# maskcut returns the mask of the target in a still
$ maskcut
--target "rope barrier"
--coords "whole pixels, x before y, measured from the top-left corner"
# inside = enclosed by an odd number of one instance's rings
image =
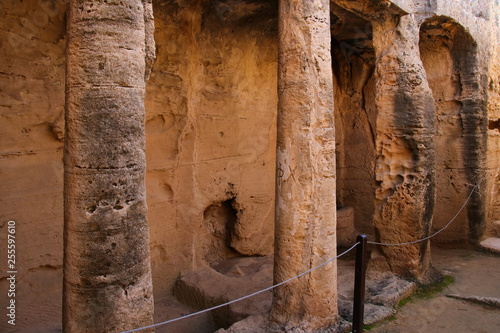
[[[289,279],[274,285],[253,293],[231,301],[209,308],[193,313],[180,317],[162,322],[155,324],[143,327],[121,332],[126,333],[135,332],[146,329],[156,327],[167,324],[184,319],[202,314],[243,300],[273,289],[279,286],[283,285],[287,283],[311,272],[341,257],[349,252],[361,243],[357,242],[347,250],[333,258],[330,259],[319,265],[312,268]]]
[[[199,315],[241,301],[252,297],[285,284],[311,272],[341,257],[351,251],[361,243],[357,242],[350,247],[350,248],[339,255],[326,261],[323,263],[293,277],[284,281],[248,295],[239,298],[216,306],[183,316],[162,322],[143,327],[121,332],[122,333],[128,333],[135,332],[150,328],[153,328]],[[367,241],[367,243],[376,245],[387,246],[397,246],[413,244],[425,241],[434,237],[446,229],[455,220],[465,207],[469,201],[478,185],[476,184],[472,189],[467,199],[457,213],[445,227],[436,232],[432,235],[419,240],[402,243],[384,243]]]
[[[446,229],[458,216],[460,214],[467,204],[478,185],[476,183],[472,189],[467,199],[457,213],[445,227],[436,232],[432,235],[419,240],[409,242],[401,243],[384,243],[369,241],[367,243],[376,245],[387,246],[397,246],[413,244],[425,241],[434,237],[438,234]]]

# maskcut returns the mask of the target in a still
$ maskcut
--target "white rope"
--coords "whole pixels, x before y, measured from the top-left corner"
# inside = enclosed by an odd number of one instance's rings
[[[397,246],[413,244],[417,243],[422,242],[429,239],[434,237],[438,234],[447,229],[450,224],[455,220],[465,207],[470,199],[477,186],[478,185],[474,185],[474,186],[466,201],[464,203],[460,209],[457,213],[445,227],[436,232],[432,235],[419,240],[409,242],[401,243],[383,243],[377,242],[367,241],[367,243],[376,245],[389,246]]]
[[[339,255],[326,261],[325,262],[306,271],[300,274],[289,279],[272,286],[253,293],[223,304],[218,305],[213,307],[170,320],[147,326],[135,329],[121,332],[124,333],[128,333],[156,327],[167,324],[187,318],[202,314],[225,306],[235,303],[262,293],[273,289],[289,282],[313,271],[341,257],[349,252],[361,243],[357,242],[347,250]]]

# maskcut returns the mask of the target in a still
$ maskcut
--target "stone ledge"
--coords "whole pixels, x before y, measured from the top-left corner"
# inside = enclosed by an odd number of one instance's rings
[[[500,238],[492,237],[487,239],[486,239],[481,242],[480,241],[480,246],[485,249],[496,253],[500,253]]]
[[[500,237],[500,221],[496,221],[494,222],[493,223],[493,228],[494,234],[496,237]]]

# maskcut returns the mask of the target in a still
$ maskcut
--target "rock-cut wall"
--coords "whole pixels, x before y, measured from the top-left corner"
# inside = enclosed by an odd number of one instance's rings
[[[233,6],[218,1],[154,1],[156,31],[157,57],[147,86],[146,103],[147,163],[147,186],[154,284],[156,292],[163,293],[170,289],[178,276],[190,270],[225,258],[244,255],[267,255],[273,251],[274,209],[274,188],[277,97],[277,2],[238,2]]]
[[[40,322],[40,328],[48,328],[61,322],[63,238],[63,166],[62,162],[64,131],[65,79],[65,15],[67,7],[65,1],[20,1],[9,0],[0,2],[0,185],[0,249],[2,256],[7,253],[7,221],[12,220],[16,222],[17,315],[16,330],[22,331],[36,326],[36,321]],[[6,260],[2,260],[0,278],[0,307],[5,310],[7,303]],[[0,331],[8,332],[6,320],[0,320]]]

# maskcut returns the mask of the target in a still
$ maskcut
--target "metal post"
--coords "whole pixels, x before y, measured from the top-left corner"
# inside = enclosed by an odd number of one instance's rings
[[[363,332],[363,328],[364,322],[363,323],[364,311],[365,287],[365,281],[367,262],[367,239],[366,235],[358,235],[356,241],[359,243],[356,249],[355,274],[354,299],[353,312],[353,316],[352,333],[358,333]]]

